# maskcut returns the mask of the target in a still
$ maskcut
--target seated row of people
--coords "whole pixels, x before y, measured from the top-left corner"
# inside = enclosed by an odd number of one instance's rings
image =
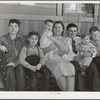
[[[78,31],[78,27],[75,24],[71,23],[67,25],[66,31],[67,37],[63,37],[64,30],[64,26],[63,22],[59,21],[54,22],[50,19],[45,21],[45,23],[43,31],[41,35],[41,36],[36,32],[35,31],[31,32],[29,32],[27,40],[29,41],[26,43],[25,39],[19,36],[20,26],[20,21],[16,19],[11,19],[9,22],[9,33],[0,37],[0,49],[6,53],[6,90],[11,91],[25,91],[26,89],[26,78],[27,74],[30,80],[30,84],[31,90],[36,91],[38,90],[38,79],[37,74],[38,72],[43,74],[43,82],[41,86],[43,91],[47,90],[48,92],[50,89],[50,72],[53,74],[59,87],[61,91],[75,91],[82,90],[81,86],[82,82],[81,83],[82,77],[86,76],[88,80],[88,86],[87,86],[90,91],[96,91],[100,90],[99,76],[98,72],[100,71],[99,66],[99,57],[95,57],[100,54],[99,53],[100,49],[99,48],[99,41],[100,36],[99,29],[95,26],[91,27],[90,30],[90,34],[83,34],[80,39],[80,37],[76,37]]]

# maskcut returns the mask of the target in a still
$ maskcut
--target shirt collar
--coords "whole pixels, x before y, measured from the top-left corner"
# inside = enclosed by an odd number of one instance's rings
[[[37,48],[37,44],[35,47],[33,47],[30,45],[28,45],[28,47],[34,49],[36,46]]]
[[[17,34],[15,39],[13,40],[16,40],[21,37],[19,34]],[[8,33],[7,36],[7,38],[10,38],[11,40],[10,33]]]

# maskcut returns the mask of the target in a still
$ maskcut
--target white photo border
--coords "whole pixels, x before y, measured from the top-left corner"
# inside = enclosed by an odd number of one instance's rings
[[[67,92],[55,91],[43,92],[45,91],[41,92],[36,91],[34,92],[35,91],[29,92],[30,91],[22,92],[18,91],[18,92],[2,91],[0,91],[0,99],[7,99],[5,100],[10,99],[100,99],[100,92]],[[100,1],[0,1],[0,3],[15,3],[20,2],[29,3],[33,2],[32,3],[34,2],[35,3],[100,3]]]

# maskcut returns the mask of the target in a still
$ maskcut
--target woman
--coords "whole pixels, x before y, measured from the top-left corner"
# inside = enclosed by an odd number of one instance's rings
[[[51,50],[53,54],[52,57],[48,55],[46,62],[46,66],[50,69],[51,73],[53,73],[56,79],[58,85],[62,92],[63,91],[74,91],[74,87],[75,71],[74,66],[69,62],[65,59],[64,58],[65,55],[69,53],[69,49],[68,44],[65,38],[63,37],[62,36],[64,30],[64,26],[62,22],[60,21],[56,21],[53,26],[53,37],[52,35],[49,39],[54,43],[52,44],[46,48],[45,48],[42,50],[46,53],[44,54],[51,52]]]

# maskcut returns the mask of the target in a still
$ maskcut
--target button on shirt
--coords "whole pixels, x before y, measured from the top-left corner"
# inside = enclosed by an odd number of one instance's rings
[[[8,52],[6,53],[6,57],[7,63],[11,62],[15,62],[14,63],[18,60],[18,56],[19,52],[20,51],[22,47],[25,43],[24,39],[18,36],[13,40],[11,39],[9,33],[0,37],[0,45],[3,45],[7,48]]]

